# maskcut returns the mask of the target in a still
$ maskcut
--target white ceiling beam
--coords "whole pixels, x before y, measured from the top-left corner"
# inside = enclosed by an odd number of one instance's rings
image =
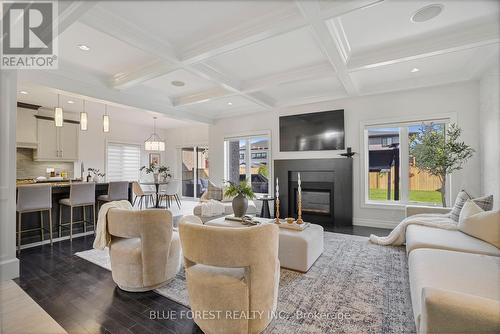
[[[164,60],[159,60],[161,61],[156,61],[150,64],[147,64],[139,69],[127,72],[114,75],[111,81],[111,85],[116,89],[126,89],[157,77],[168,73],[180,68],[174,64]]]
[[[142,91],[135,94],[116,90],[107,86],[105,82],[96,78],[92,78],[84,72],[77,71],[66,66],[61,61],[58,71],[20,71],[19,76],[19,81],[48,87],[102,101],[135,108],[160,113],[173,118],[195,121],[208,124],[212,124],[212,120],[206,117],[192,114],[188,112],[177,110],[170,106],[170,101],[159,97],[158,94],[148,94]]]
[[[351,0],[347,1],[323,1],[324,6],[321,8],[321,12],[318,13],[318,17],[324,20],[332,18],[341,16],[357,10],[364,9],[377,5],[385,1],[386,0]]]
[[[319,45],[333,67],[340,81],[349,95],[358,95],[357,89],[348,72],[342,55],[340,51],[341,47],[335,44],[334,39],[329,30],[324,20],[320,15],[321,11],[320,4],[318,1],[309,0],[307,1],[296,1],[296,3],[303,15],[310,24],[316,39]]]
[[[396,44],[382,46],[379,48],[369,51],[364,51],[359,54],[352,54],[347,65],[349,71],[355,71],[379,67],[412,60],[450,53],[500,42],[500,34],[498,30],[498,22],[496,17],[485,21],[484,19],[459,28],[455,27],[448,28],[444,30],[433,32],[409,41],[400,42]]]
[[[181,96],[173,98],[172,102],[174,107],[178,107],[192,105],[205,102],[224,97],[229,96],[234,94],[220,87],[213,87],[215,88],[208,89],[198,93]]]
[[[83,17],[83,15],[96,5],[98,1],[58,1],[58,18],[56,22],[57,26],[57,30],[59,35],[65,31],[71,25],[78,20]]]

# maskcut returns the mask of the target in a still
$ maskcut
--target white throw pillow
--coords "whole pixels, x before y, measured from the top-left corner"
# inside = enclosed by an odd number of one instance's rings
[[[458,229],[464,233],[494,245],[495,247],[500,248],[500,210],[492,211],[485,211],[472,201],[468,200],[464,205],[460,215]]]

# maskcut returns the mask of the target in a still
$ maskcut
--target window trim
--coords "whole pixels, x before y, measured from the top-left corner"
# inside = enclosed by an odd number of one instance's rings
[[[362,208],[393,209],[402,209],[408,205],[417,206],[433,206],[433,203],[413,202],[409,202],[409,182],[408,177],[400,179],[400,201],[379,201],[369,200],[369,188],[368,184],[369,180],[367,171],[369,170],[368,147],[368,129],[372,128],[387,127],[396,127],[400,128],[400,147],[409,147],[407,126],[413,125],[424,122],[443,122],[447,124],[453,123],[457,123],[457,112],[450,112],[448,113],[436,114],[408,117],[399,117],[362,121],[360,123],[360,146],[361,150],[360,155],[360,178],[361,182],[360,201]],[[447,177],[447,202],[450,204],[452,184],[452,178],[449,174]],[[400,149],[400,161],[409,161],[409,150],[404,150]],[[408,164],[400,164],[400,175],[409,175],[409,168]]]

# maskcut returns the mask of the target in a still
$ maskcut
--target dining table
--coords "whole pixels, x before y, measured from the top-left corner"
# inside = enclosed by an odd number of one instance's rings
[[[154,185],[156,190],[156,199],[155,208],[160,208],[160,198],[159,191],[160,185],[168,184],[168,181],[159,181],[155,182],[142,182],[139,184],[144,185],[150,185],[148,186]]]

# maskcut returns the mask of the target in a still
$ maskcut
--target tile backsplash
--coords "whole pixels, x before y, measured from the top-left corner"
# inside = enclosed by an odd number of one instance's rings
[[[74,166],[73,162],[41,162],[33,160],[33,150],[25,148],[17,148],[17,171],[17,179],[34,178],[40,176],[47,176],[46,169],[49,168],[54,168],[56,173],[57,174],[65,170],[68,174],[68,178],[73,178],[73,172]]]

